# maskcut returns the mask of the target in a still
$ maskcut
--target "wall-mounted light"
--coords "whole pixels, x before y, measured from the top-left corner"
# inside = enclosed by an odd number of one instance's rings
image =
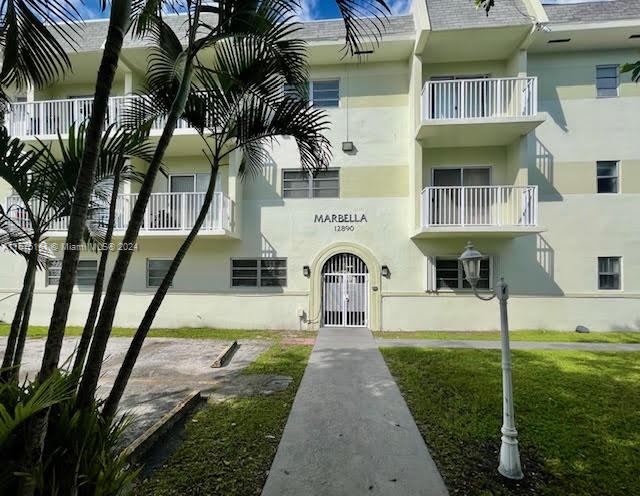
[[[342,142],[342,151],[346,153],[349,153],[354,151],[355,147],[354,148],[354,143],[351,141],[346,141]]]
[[[303,273],[304,277],[305,277],[309,278],[311,274],[310,268],[308,265],[304,265],[306,266],[303,266]]]
[[[383,277],[388,278],[390,277],[390,270],[388,266],[386,265],[382,265],[381,269],[381,273]]]

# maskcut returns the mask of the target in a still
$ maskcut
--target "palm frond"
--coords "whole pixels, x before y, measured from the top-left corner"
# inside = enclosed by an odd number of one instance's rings
[[[633,63],[627,63],[623,65],[621,69],[621,73],[631,73],[631,77],[633,81],[637,83],[640,82],[640,61]]]
[[[15,84],[19,89],[23,89],[30,83],[39,88],[43,87],[62,76],[66,71],[71,69],[71,64],[64,45],[71,49],[75,48],[76,40],[80,38],[81,16],[72,0],[0,0],[0,47],[3,52],[3,62],[0,74],[0,85],[5,86]]]
[[[345,55],[348,54],[352,56],[357,55],[374,48],[378,46],[385,31],[388,17],[392,13],[386,0],[335,0],[345,26],[345,37],[346,41],[344,49]]]
[[[492,8],[493,8],[495,4],[495,0],[474,0],[477,8],[485,10],[486,14],[488,15],[491,9]]]

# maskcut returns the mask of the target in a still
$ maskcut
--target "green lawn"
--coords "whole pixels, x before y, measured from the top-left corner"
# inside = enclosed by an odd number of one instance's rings
[[[516,341],[557,342],[581,342],[604,343],[640,343],[640,332],[593,332],[586,334],[564,331],[538,330],[519,330],[510,332],[510,339]],[[397,332],[382,331],[374,333],[376,337],[390,339],[422,339],[445,340],[500,340],[500,331],[431,331]]]
[[[152,329],[149,333],[149,337],[187,338],[196,339],[214,339],[225,340],[248,339],[256,339],[279,340],[286,337],[316,337],[316,332],[302,332],[255,330],[215,329],[207,328],[179,328],[177,329]],[[34,338],[39,338],[46,337],[48,328],[41,326],[31,326],[29,330],[29,337]],[[129,337],[133,336],[135,329],[125,328],[113,328],[112,332],[112,336]],[[78,327],[68,327],[66,330],[66,336],[81,336],[82,328]],[[0,323],[0,336],[8,336],[10,327],[9,324]]]
[[[277,374],[293,376],[294,382],[286,391],[268,396],[261,396],[234,400],[221,404],[204,406],[186,426],[186,439],[165,464],[148,479],[141,482],[136,489],[136,494],[153,496],[178,495],[224,495],[235,496],[260,494],[272,462],[312,347],[308,346],[283,346],[275,344],[244,372],[250,374]]]
[[[524,494],[549,495],[636,495],[640,481],[640,353],[600,353],[569,351],[515,351],[513,359],[514,401],[525,479],[519,483],[507,483],[496,472],[502,418],[500,352],[491,350],[434,350],[407,348],[384,348],[383,354],[402,391],[432,454],[452,494],[475,495],[501,495]]]

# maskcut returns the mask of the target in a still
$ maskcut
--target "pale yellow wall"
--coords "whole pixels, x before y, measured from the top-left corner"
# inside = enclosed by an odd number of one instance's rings
[[[340,174],[340,181],[341,197],[345,198],[354,197],[404,197],[408,196],[408,184],[409,168],[396,166],[365,166],[363,167],[347,167],[342,170]]]

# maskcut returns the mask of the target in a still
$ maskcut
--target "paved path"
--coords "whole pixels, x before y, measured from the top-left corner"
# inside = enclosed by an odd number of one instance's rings
[[[121,402],[121,410],[130,412],[134,417],[134,422],[125,433],[123,444],[128,444],[158,420],[194,390],[209,390],[237,375],[269,346],[270,342],[240,341],[240,347],[229,364],[225,368],[214,369],[210,367],[217,355],[229,343],[225,341],[160,338],[148,338],[145,342]],[[113,337],[109,340],[105,361],[99,382],[98,395],[104,397],[108,394],[130,343],[131,338]],[[21,376],[33,378],[39,369],[45,344],[45,339],[29,339],[26,343]],[[66,337],[61,354],[61,364],[65,362],[70,367],[70,357],[75,351],[79,337]],[[0,336],[0,351],[4,353],[7,339]]]
[[[365,329],[321,329],[298,392],[266,484],[262,496],[330,496],[391,495],[398,496],[447,495],[447,490],[400,392],[387,367],[370,332]]]
[[[572,350],[595,351],[611,352],[622,351],[640,351],[640,344],[633,343],[595,343],[573,342],[541,342],[519,341],[511,341],[510,345],[512,349],[534,350],[538,349],[555,350]],[[486,349],[500,349],[501,345],[500,341],[460,340],[439,340],[417,339],[390,339],[378,338],[375,343],[380,347],[414,347],[437,348],[463,348]]]

